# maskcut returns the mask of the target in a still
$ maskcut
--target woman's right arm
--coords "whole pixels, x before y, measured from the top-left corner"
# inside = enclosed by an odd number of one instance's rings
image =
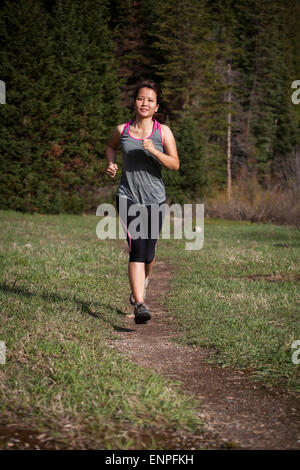
[[[111,137],[108,142],[106,149],[106,157],[108,164],[108,166],[106,172],[109,177],[114,178],[118,170],[118,167],[116,163],[115,165],[116,152],[120,144],[121,137],[124,125],[120,125],[115,128],[115,129]]]

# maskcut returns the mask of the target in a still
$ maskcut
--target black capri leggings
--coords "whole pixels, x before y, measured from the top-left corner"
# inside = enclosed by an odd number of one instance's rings
[[[148,264],[154,260],[157,242],[160,234],[165,213],[164,205],[165,201],[161,203],[152,205],[136,204],[131,200],[127,198],[120,198],[117,194],[116,199],[116,204],[121,222],[127,236],[127,240],[129,247],[129,254],[130,252],[129,262],[142,262]]]

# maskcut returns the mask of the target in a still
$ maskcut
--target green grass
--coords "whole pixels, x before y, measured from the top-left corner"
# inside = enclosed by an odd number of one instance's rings
[[[0,256],[1,275],[0,290],[1,319],[0,340],[5,341],[7,350],[7,363],[0,366],[0,410],[2,421],[20,423],[47,432],[76,448],[128,449],[147,448],[153,449],[168,448],[167,431],[177,429],[200,433],[199,404],[183,393],[178,385],[132,363],[106,345],[112,340],[114,329],[123,325],[124,301],[128,294],[127,257],[116,240],[98,240],[96,234],[97,216],[87,216],[24,214],[12,211],[0,211],[1,229]],[[166,302],[177,323],[180,343],[212,348],[211,361],[223,366],[251,370],[253,377],[271,386],[281,386],[284,390],[300,391],[299,366],[292,363],[292,342],[300,338],[299,305],[299,280],[300,232],[287,227],[215,220],[205,220],[205,238],[203,250],[185,251],[185,240],[160,240],[157,249],[158,258],[168,260],[177,270],[172,282],[172,289]]]
[[[254,378],[270,386],[277,386],[299,392],[300,388],[300,365],[292,364],[292,342],[300,338],[300,230],[266,224],[254,224],[247,222],[234,222],[209,219],[205,221],[204,245],[202,249],[197,251],[185,251],[184,241],[160,241],[159,254],[162,258],[176,261],[177,271],[173,280],[171,294],[166,302],[171,312],[175,316],[178,328],[181,332],[179,342],[186,345],[194,345],[212,348],[211,361],[222,366],[249,370]]]
[[[128,295],[127,266],[127,255],[120,248],[120,243],[113,240],[100,241],[96,236],[96,226],[99,218],[95,216],[86,216],[23,214],[12,211],[0,211],[1,225],[0,262],[1,268],[0,297],[1,313],[0,340],[6,343],[6,364],[0,365],[0,411],[3,421],[12,422],[47,431],[55,437],[77,448],[125,449],[130,448],[166,448],[166,433],[177,429],[201,433],[202,424],[198,416],[199,412],[198,404],[180,391],[178,384],[167,380],[130,362],[107,346],[107,341],[113,339],[114,328],[122,326],[124,315],[124,299]]]

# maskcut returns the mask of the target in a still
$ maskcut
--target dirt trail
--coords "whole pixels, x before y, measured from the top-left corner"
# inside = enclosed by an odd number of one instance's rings
[[[300,449],[300,404],[298,398],[279,390],[271,391],[262,385],[252,381],[249,374],[231,369],[224,369],[206,362],[210,354],[209,349],[179,346],[170,340],[181,333],[175,330],[170,313],[161,307],[160,301],[168,292],[172,271],[166,262],[157,261],[148,285],[146,301],[153,313],[152,320],[146,324],[136,326],[132,313],[125,317],[125,327],[116,329],[116,339],[113,343],[113,347],[133,361],[147,368],[151,368],[167,377],[181,382],[183,390],[198,398],[201,406],[201,416],[206,425],[205,432],[192,444],[198,448],[212,448],[269,449]],[[127,298],[128,313],[133,312]]]

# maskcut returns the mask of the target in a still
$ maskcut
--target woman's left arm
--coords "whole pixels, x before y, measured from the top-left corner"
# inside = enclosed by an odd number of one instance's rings
[[[172,132],[168,126],[162,124],[162,134],[163,136],[165,153],[160,152],[154,145],[152,139],[143,139],[143,148],[151,153],[167,168],[171,170],[179,170],[180,165],[177,150],[175,139]]]

